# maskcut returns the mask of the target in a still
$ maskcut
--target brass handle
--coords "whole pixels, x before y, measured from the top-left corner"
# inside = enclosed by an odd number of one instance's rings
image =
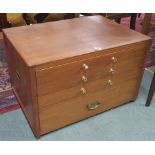
[[[89,68],[88,65],[84,64],[81,66],[86,70]]]
[[[87,104],[86,106],[88,110],[93,110],[97,108],[98,108],[101,103],[102,102],[96,101],[93,103]]]
[[[111,67],[109,72],[112,74],[115,74],[115,70],[112,68]]]
[[[82,87],[81,90],[82,94],[86,94],[86,89]]]
[[[112,84],[114,83],[110,80],[107,81],[110,86],[114,85]]]
[[[116,63],[117,62],[117,58],[116,57],[112,57],[111,59],[113,63]]]
[[[17,70],[15,71],[17,79],[20,80],[21,80],[21,78],[19,72]]]
[[[87,80],[87,77],[83,76],[81,77],[83,82],[87,82],[88,78]]]

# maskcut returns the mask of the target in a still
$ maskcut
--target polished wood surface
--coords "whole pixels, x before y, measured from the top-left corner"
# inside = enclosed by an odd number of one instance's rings
[[[41,135],[94,115],[109,109],[116,107],[125,103],[136,99],[144,69],[144,65],[146,56],[151,40],[150,38],[99,16],[92,17],[84,17],[82,18],[35,25],[31,27],[22,27],[3,30],[4,36],[11,80],[15,94],[36,137],[40,137]],[[83,74],[87,78],[87,82],[82,80]],[[86,69],[82,68],[83,64],[85,64]],[[110,69],[115,70],[113,75]]]
[[[123,26],[105,18],[101,16],[91,16],[87,17],[78,18],[67,20],[63,20],[55,22],[51,22],[40,24],[35,24],[31,26],[23,26],[14,28],[10,28],[3,30],[11,42],[28,66],[33,66],[49,62],[77,56],[98,51],[125,45],[146,40],[150,38],[137,32],[131,30]]]
[[[35,75],[35,71],[31,68],[27,67],[27,66],[17,53],[14,48],[4,34],[5,46],[6,44],[5,49],[7,56],[8,64],[9,68],[9,72],[13,89],[18,101],[19,102],[26,117],[36,137],[39,137],[40,133],[37,131],[41,130],[39,128],[39,123],[37,111],[37,102],[36,97],[37,97],[35,89],[36,85],[35,83],[36,79],[34,73]]]
[[[132,81],[121,83],[118,87],[114,87],[104,90],[98,91],[86,96],[80,97],[75,98],[49,106],[40,109],[40,114],[41,134],[42,134],[46,133],[52,130],[56,130],[57,129],[65,126],[69,124],[97,114],[104,111],[130,101],[134,100],[134,95],[135,87],[138,81],[134,80],[130,80]],[[88,110],[86,106],[91,103],[96,102],[94,101],[98,101],[102,104],[97,108],[93,110]],[[121,97],[120,93],[121,94],[123,95]],[[125,84],[125,89],[124,87]]]
[[[104,111],[121,104],[135,99],[137,95],[137,91],[139,88],[140,83],[144,67],[144,60],[146,53],[146,49],[142,48],[136,49],[135,45],[131,52],[127,49],[122,52],[113,53],[106,56],[99,57],[98,59],[101,63],[96,66],[95,67],[95,63],[92,63],[100,74],[96,74],[96,79],[90,81],[82,84],[78,83],[75,87],[73,87],[66,89],[63,87],[63,83],[69,83],[66,78],[62,74],[63,80],[60,91],[57,91],[38,97],[38,102],[39,106],[40,114],[41,133],[43,134],[50,130],[54,130],[61,127],[65,126],[76,121],[96,114],[102,111]],[[99,106],[96,110],[90,111],[86,110],[86,104],[88,104],[97,101],[102,101],[104,105]],[[93,72],[94,74],[84,74],[88,77],[95,76],[95,72],[89,66],[88,72]],[[117,58],[118,62],[116,64],[112,64],[110,58],[114,56]],[[111,67],[115,69],[116,73],[112,75],[108,72]],[[80,91],[81,86],[86,89],[86,94],[82,94]],[[109,86],[107,82],[109,79],[112,80],[113,84],[112,86]],[[97,68],[102,68],[102,70],[98,70]],[[70,77],[66,76],[68,79],[72,79]],[[67,64],[71,66],[73,64]],[[127,65],[129,67],[123,67]],[[60,84],[60,81],[56,82]],[[121,93],[124,96],[120,96]],[[58,121],[59,123],[55,122]]]
[[[146,52],[147,51],[141,48],[132,53],[132,51],[120,52],[100,57],[98,59],[99,64],[97,66],[95,63],[89,64],[94,61],[91,58],[89,61],[90,63],[86,63],[89,67],[88,71],[81,74],[81,72],[77,73],[78,74],[74,76],[78,77],[76,82],[74,86],[68,84],[72,83],[70,79],[76,79],[72,77],[72,74],[67,75],[67,70],[66,70],[65,74],[61,73],[61,77],[65,77],[60,79],[56,79],[57,75],[54,71],[52,75],[56,78],[51,80],[44,79],[43,81],[49,81],[48,84],[44,83],[42,87],[38,86],[38,102],[40,107],[45,106],[49,104],[54,104],[61,101],[80,96],[82,96],[82,94],[80,91],[81,87],[84,87],[87,91],[88,94],[96,91],[104,89],[108,87],[107,82],[108,79],[111,79],[113,81],[114,85],[119,85],[122,81],[126,81],[134,76],[134,78],[138,78],[141,74],[140,73],[143,69],[144,68],[144,64],[143,64]],[[117,64],[113,65],[111,62],[111,57],[112,57],[115,56],[118,60]],[[88,79],[87,83],[82,81],[81,76],[78,75],[85,75]],[[115,71],[114,75],[110,73],[110,68],[113,68]],[[59,85],[59,87],[55,87],[58,85],[53,85],[55,84],[52,80],[56,81]],[[46,74],[44,74],[46,78],[47,77],[52,77]],[[73,67],[71,64],[69,66]],[[96,67],[96,72],[94,71],[95,69]],[[88,60],[84,61],[88,62]],[[69,79],[68,81],[66,80]],[[65,84],[67,83],[68,85]]]
[[[86,76],[87,80],[88,79],[87,83],[91,82],[100,78],[107,77],[110,75],[109,70],[110,72],[110,68],[114,68],[116,70],[116,74],[121,73],[128,72],[133,69],[138,68],[136,69],[143,67],[144,55],[146,51],[142,48],[142,47],[138,49],[138,46],[134,46],[127,49],[123,48],[121,52],[117,52],[103,56],[96,57],[91,59],[82,60],[80,61],[67,64],[49,68],[44,69],[36,72],[38,89],[38,95],[44,95],[50,93],[56,92],[60,90],[70,88],[81,84],[82,80],[82,76]],[[119,60],[115,66],[110,58],[115,57]],[[82,67],[83,64],[87,64],[89,67],[89,69],[85,71]],[[123,67],[125,66],[129,66],[127,68]]]

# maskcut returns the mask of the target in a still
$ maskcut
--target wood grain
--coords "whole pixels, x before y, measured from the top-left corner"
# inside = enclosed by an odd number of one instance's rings
[[[91,82],[98,79],[109,76],[110,75],[109,71],[111,67],[112,68],[117,72],[115,73],[119,74],[127,72],[130,72],[130,70],[137,69],[143,67],[144,57],[146,52],[145,49],[140,48],[135,50],[136,46],[132,46],[134,47],[132,49],[128,49],[124,47],[122,51],[120,51],[110,54],[103,56],[97,57],[90,59],[83,60],[76,62],[66,64],[40,70],[36,72],[38,89],[38,95],[41,96],[50,93],[57,92],[57,91],[69,88],[74,87],[81,84],[82,81],[81,78],[83,75],[87,77],[89,83],[90,82]],[[86,64],[90,67],[87,71],[82,68],[82,64]],[[118,61],[115,65],[112,61],[111,59],[112,57],[116,57]]]
[[[87,96],[80,97],[62,102],[40,109],[40,114],[41,134],[43,134],[65,126],[69,124],[73,123],[85,118],[92,116],[109,109],[130,101],[134,98],[135,87],[137,82],[137,80],[133,80],[126,83],[121,83],[118,87],[110,88],[106,90],[103,90],[99,91]],[[96,101],[97,100],[103,103],[96,109],[94,110],[88,110],[86,107],[87,104],[91,103]]]
[[[37,91],[35,91],[36,85],[34,81],[36,81],[35,74],[35,70],[31,71],[31,68],[27,67],[27,66],[24,61],[23,61],[15,50],[12,46],[4,34],[5,46],[5,51],[6,51],[9,68],[9,72],[11,79],[11,85],[12,83],[13,90],[18,100],[19,104],[20,104],[25,115],[32,129],[32,130],[36,136],[37,137],[41,136],[40,135],[39,117],[37,116],[39,116],[37,112],[37,94],[36,96]]]
[[[116,76],[108,76],[82,85],[78,85],[74,87],[66,89],[63,89],[59,91],[47,94],[43,96],[39,96],[38,98],[38,102],[39,106],[40,109],[49,105],[56,104],[59,102],[60,102],[82,96],[86,96],[93,95],[92,93],[94,93],[97,91],[105,90],[110,88],[110,87],[107,82],[108,80],[112,80],[114,86],[118,86],[119,88],[120,83],[126,83],[133,80],[138,79],[140,74],[143,69],[144,68],[140,68],[137,70],[132,70],[121,75],[119,74],[114,75]],[[86,89],[87,93],[83,95],[81,91],[80,92],[81,87],[83,87]]]
[[[15,94],[30,125],[36,137],[38,138],[43,134],[57,129],[86,118],[136,99],[144,70],[144,65],[148,48],[151,42],[150,38],[137,32],[135,32],[100,16],[93,16],[76,19],[38,24],[31,26],[24,26],[16,28],[12,28],[3,30],[9,69],[9,73],[11,77],[11,81],[13,88]],[[93,110],[89,110],[85,107],[89,104],[97,101],[101,102],[100,106]],[[87,64],[89,68],[87,71],[82,68],[82,64]],[[88,81],[84,82],[80,79],[83,75],[87,77]],[[81,94],[80,88],[82,87],[86,89],[86,94]],[[112,56],[117,58],[117,63],[114,64],[111,60]],[[113,76],[109,71],[111,67],[116,71]],[[108,85],[107,80],[114,82],[112,86]]]
[[[23,60],[27,63],[28,66],[33,66],[46,63],[82,55],[84,54],[93,53],[93,52],[107,49],[130,44],[137,42],[139,42],[150,39],[150,38],[144,35],[129,29],[116,23],[101,16],[90,16],[88,17],[78,18],[53,22],[49,22],[41,24],[35,24],[31,26],[24,26],[12,28],[4,29],[3,31],[21,56]]]

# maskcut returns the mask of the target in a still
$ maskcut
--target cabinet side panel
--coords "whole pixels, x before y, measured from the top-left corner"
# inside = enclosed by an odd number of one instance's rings
[[[15,48],[14,48],[4,34],[5,45],[5,49],[7,57],[8,63],[9,72],[11,80],[12,87],[15,95],[31,127],[34,133],[37,137],[39,137],[38,133],[38,127],[36,130],[36,118],[37,116],[35,112],[35,108],[34,104],[38,104],[33,102],[36,102],[36,100],[34,100],[36,94],[32,91],[35,91],[35,89],[33,89],[32,84],[33,83],[31,80],[35,81],[35,74],[33,73],[33,69],[29,68],[21,58]]]

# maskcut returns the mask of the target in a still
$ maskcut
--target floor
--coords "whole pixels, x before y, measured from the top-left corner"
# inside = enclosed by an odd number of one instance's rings
[[[147,96],[148,90],[152,76],[151,72],[145,71],[143,78],[139,95],[136,101],[119,107],[108,111],[85,120],[66,127],[50,133],[41,137],[39,140],[46,141],[50,140],[55,141],[61,140],[62,141],[78,141],[89,140],[93,141],[100,140],[104,141],[127,140],[125,141],[134,140],[155,140],[155,95],[152,101],[151,107],[145,107],[146,98]],[[21,110],[16,110],[11,112],[4,114],[0,116],[0,140],[24,140],[22,141],[29,140],[36,140]],[[155,70],[155,67],[150,68]]]

